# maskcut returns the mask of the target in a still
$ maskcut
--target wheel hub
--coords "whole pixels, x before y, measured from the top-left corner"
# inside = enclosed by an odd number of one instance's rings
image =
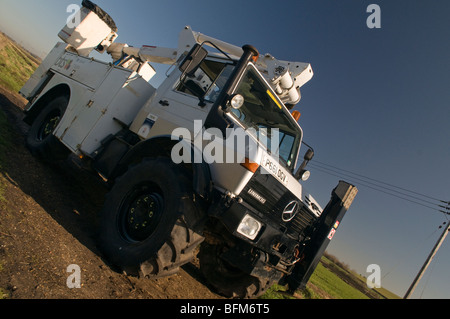
[[[124,207],[123,213],[124,215],[124,222],[123,233],[124,237],[131,241],[142,241],[148,238],[155,230],[158,224],[163,211],[163,198],[159,193],[146,191],[144,192],[140,192],[133,197],[130,201],[128,207]]]
[[[59,113],[53,113],[48,115],[46,119],[42,125],[38,133],[38,140],[42,141],[50,135],[56,128],[61,118]]]

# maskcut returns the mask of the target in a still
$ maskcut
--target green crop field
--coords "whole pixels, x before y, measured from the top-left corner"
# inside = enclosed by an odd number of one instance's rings
[[[330,270],[325,267],[322,263],[319,263],[308,284],[304,291],[299,291],[295,294],[298,298],[307,299],[367,299],[370,298],[357,289],[344,282],[340,277]],[[289,298],[284,292],[285,288],[277,285],[275,285],[264,295],[260,298],[275,299],[280,299]]]
[[[23,85],[38,66],[40,64],[39,60],[23,49],[0,32],[0,85],[17,93]]]
[[[311,278],[311,283],[319,288],[324,291],[335,299],[368,299],[369,297],[364,294],[360,291],[354,287],[348,284],[344,281],[336,274],[330,270],[324,267],[323,263],[319,263],[318,267]]]
[[[278,285],[275,285],[266,292],[261,298],[264,299],[285,299],[287,298],[316,299],[399,299],[400,297],[384,288],[374,289],[368,289],[364,278],[347,269],[347,267],[341,265],[341,262],[334,260],[330,260],[328,256],[324,256],[311,277],[305,290],[296,292],[294,296],[287,295],[285,292],[286,288]]]

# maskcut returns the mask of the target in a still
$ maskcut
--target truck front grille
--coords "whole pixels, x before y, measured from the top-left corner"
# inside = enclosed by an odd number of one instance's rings
[[[286,229],[286,233],[296,238],[301,235],[305,235],[311,225],[312,227],[317,218],[299,199],[280,183],[270,174],[260,174],[258,171],[252,178],[243,190],[240,195],[243,200],[255,210],[264,215],[265,217],[270,219],[281,227]],[[300,210],[292,220],[288,222],[282,221],[282,214],[287,205],[294,200],[298,201],[300,205]]]

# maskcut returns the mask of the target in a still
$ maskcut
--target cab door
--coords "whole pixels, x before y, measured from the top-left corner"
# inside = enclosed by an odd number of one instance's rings
[[[217,59],[205,59],[192,77],[185,76],[178,69],[174,70],[158,90],[159,94],[153,99],[149,108],[147,117],[141,131],[141,137],[145,138],[149,138],[160,135],[171,135],[174,129],[179,128],[186,128],[191,132],[192,140],[201,130],[198,129],[198,122],[202,128],[206,118],[231,72],[233,66]]]

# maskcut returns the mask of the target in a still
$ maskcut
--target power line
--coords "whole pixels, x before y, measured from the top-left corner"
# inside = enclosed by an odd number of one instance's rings
[[[427,195],[423,194],[410,190],[385,182],[369,177],[340,168],[337,167],[332,165],[315,160],[314,159],[314,163],[317,164],[324,166],[329,167],[354,175],[382,184],[399,189],[404,191],[424,197],[433,200],[438,201],[445,204],[450,205],[450,201],[446,201]]]
[[[312,168],[313,167],[331,171],[348,177],[349,176],[354,179],[360,181],[373,185],[377,187],[383,187],[381,186],[373,183],[359,178],[348,175],[349,174],[342,173],[336,170],[324,167],[318,166],[317,163],[310,163]],[[384,187],[384,189],[394,192],[398,194],[402,195],[418,200],[420,200],[425,203],[438,206],[442,208],[446,208],[443,206],[427,200],[422,199],[418,199],[417,197],[398,191],[394,189]],[[378,182],[386,185],[388,184],[380,181],[376,181]],[[370,180],[375,180],[367,177],[363,177]],[[360,176],[363,176],[358,174],[352,173],[352,174]],[[344,172],[345,170],[340,169]],[[409,192],[413,193],[414,192],[410,191]],[[408,190],[405,189],[405,191],[408,191]],[[393,186],[391,187],[395,187],[397,186]]]
[[[354,180],[358,180],[360,182],[356,183],[350,179],[349,181],[354,183],[386,194],[421,206],[423,207],[449,215],[450,213],[450,207],[446,206],[439,205],[435,203],[426,200],[420,199],[414,196],[404,193],[398,191],[393,189],[387,188],[365,180],[340,172],[341,171],[349,172],[349,171],[337,168],[333,166],[329,165],[328,166],[336,168],[337,170],[317,165],[318,164],[314,162],[310,162],[308,165],[314,169],[333,176],[340,178],[348,178],[349,177]],[[396,186],[383,182],[358,174],[350,172],[355,175],[364,177],[364,178],[375,181],[379,183],[387,185],[391,185],[391,187],[396,187]],[[437,206],[446,210],[446,211],[431,206],[426,204],[426,203]],[[403,197],[404,196],[409,197],[414,199],[414,200]],[[405,189],[404,190],[413,193],[417,193]],[[394,192],[403,196],[401,196],[392,193]],[[383,189],[376,188],[378,187],[383,187]],[[433,198],[425,195],[423,195],[429,198]],[[327,165],[326,163],[321,165]],[[398,187],[396,188],[403,189],[399,187]],[[444,201],[438,200],[440,202]]]
[[[437,204],[426,200],[420,199],[419,199],[416,197],[396,190],[384,187],[384,188],[385,189],[401,195],[409,197],[417,200],[421,200],[422,202],[441,207],[444,207],[442,206]],[[332,169],[326,168],[312,164],[311,167],[313,167],[320,170],[320,169],[332,171],[334,172],[348,177],[350,175],[343,173],[342,173]],[[364,182],[370,184],[368,185],[373,185],[377,187],[382,187],[384,186],[381,186],[359,178],[350,176],[352,178],[356,180]]]

